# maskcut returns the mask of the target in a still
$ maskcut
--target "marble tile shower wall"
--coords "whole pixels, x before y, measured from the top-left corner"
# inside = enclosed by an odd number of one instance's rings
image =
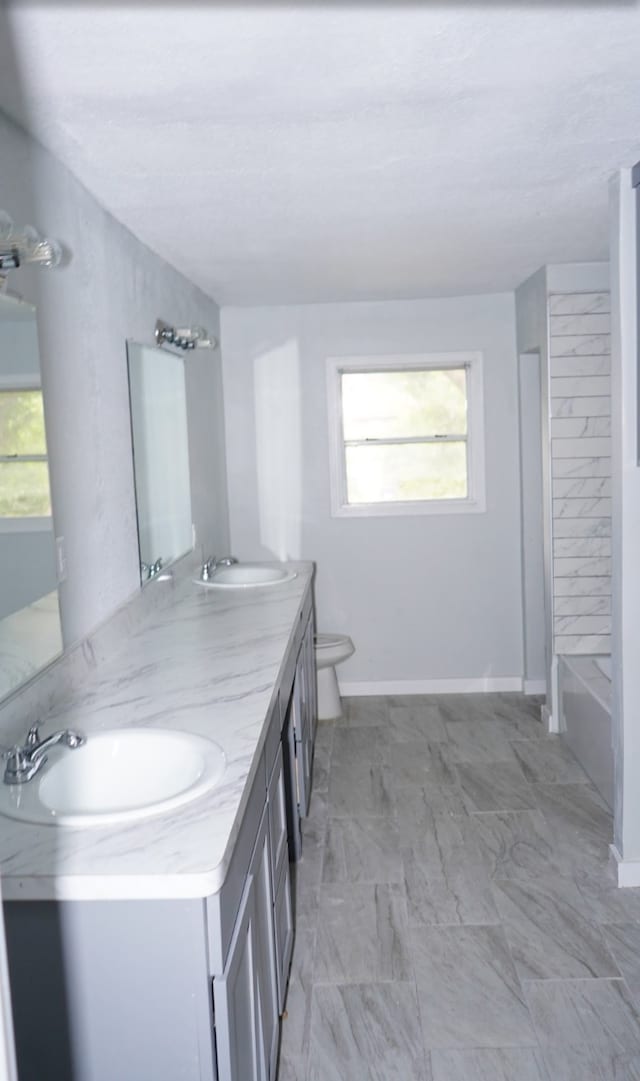
[[[549,296],[551,440],[554,640],[554,654],[610,654],[611,616],[611,402],[610,379],[610,293],[588,293],[556,294]]]

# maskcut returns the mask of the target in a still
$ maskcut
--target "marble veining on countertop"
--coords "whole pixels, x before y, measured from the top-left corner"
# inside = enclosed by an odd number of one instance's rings
[[[0,817],[0,869],[4,899],[102,899],[206,897],[221,887],[266,736],[266,723],[277,689],[279,673],[294,635],[312,574],[312,564],[295,564],[296,578],[276,587],[218,592],[185,579],[177,585],[171,603],[155,611],[126,638],[117,654],[97,668],[93,676],[44,718],[43,735],[65,726],[80,728],[90,739],[91,731],[135,725],[183,730],[214,739],[225,751],[227,770],[215,790],[169,813],[107,827],[82,829],[28,824]]]

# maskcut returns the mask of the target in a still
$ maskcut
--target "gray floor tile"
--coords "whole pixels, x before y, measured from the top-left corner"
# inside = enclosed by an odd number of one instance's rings
[[[543,1050],[542,1055],[550,1078],[554,1081],[640,1081],[640,1057],[613,1052],[605,1053],[589,1047],[573,1048],[547,1048]]]
[[[298,881],[307,886],[317,883],[321,880],[325,849],[325,843],[327,828],[327,820],[324,816],[320,819],[304,818],[301,823],[302,843],[302,858],[298,863],[296,869]]]
[[[348,817],[362,815],[389,815],[393,813],[393,805],[388,780],[381,766],[376,764],[371,765],[355,764],[351,769],[343,763],[332,767],[329,783],[328,795],[329,801],[329,815],[335,817]]]
[[[466,810],[461,789],[456,783],[442,783],[428,779],[422,784],[392,789],[392,806],[397,821],[400,827],[423,823],[428,829],[434,815],[466,815]]]
[[[412,951],[421,1010],[424,1038],[427,1049],[531,1046],[535,1044],[535,1037],[522,991],[510,954],[503,930],[499,927],[432,927],[411,930]]]
[[[281,1050],[281,1056],[277,1074],[277,1081],[307,1081],[306,1056],[302,1059],[297,1059],[292,1057],[285,1051]]]
[[[584,862],[585,852],[608,860],[609,846],[613,839],[613,817],[605,803],[591,784],[537,784],[532,786],[539,808],[552,829],[558,844],[563,846],[569,859],[574,853],[578,864]]]
[[[541,1047],[589,1047],[607,1052],[616,1051],[636,1056],[640,1054],[640,1018],[629,991],[623,980],[585,980],[529,982],[524,983],[526,999]]]
[[[489,694],[453,695],[440,695],[436,700],[442,717],[445,722],[495,720],[505,722],[499,727],[512,738],[541,738],[546,734],[540,719],[540,700],[517,694]]]
[[[362,697],[346,697],[342,698],[343,710],[342,717],[335,722],[337,728],[344,726],[372,726],[385,725],[388,717],[388,701],[386,697],[364,696]]]
[[[496,1049],[453,1050],[434,1050],[431,1054],[433,1081],[548,1081],[540,1053],[532,1048],[502,1048]]]
[[[377,760],[381,765],[387,786],[393,791],[412,785],[434,782],[441,784],[457,784],[457,778],[449,753],[447,744],[427,741],[396,743],[379,743],[377,753]]]
[[[318,923],[319,905],[319,896],[320,888],[319,884],[307,884],[298,880],[295,885],[295,920],[296,934],[306,931],[315,931]]]
[[[347,885],[324,885],[320,891],[314,971],[314,982],[371,982],[391,980],[412,980],[413,974],[408,942],[406,901],[402,887],[395,885]]]
[[[444,723],[467,722],[490,719],[493,715],[486,710],[485,696],[480,694],[447,694],[437,696],[437,705]]]
[[[409,921],[412,925],[458,924],[493,924],[499,921],[486,868],[469,818],[437,815],[428,822],[403,829],[402,851]]]
[[[395,983],[316,987],[313,993],[309,1058],[308,1081],[430,1081],[422,1038],[415,987],[412,983]]]
[[[327,778],[327,789],[316,789],[315,784],[312,787],[308,819],[317,824],[326,823],[329,813],[328,784]]]
[[[613,870],[608,859],[603,858],[598,861],[578,858],[575,862],[573,877],[583,899],[585,915],[596,922],[603,923],[622,923],[640,920],[640,888],[618,888]],[[580,850],[579,844],[576,850],[579,856]]]
[[[403,882],[403,866],[400,851],[400,833],[393,817],[360,817],[333,819],[329,822],[323,869],[323,881],[327,883],[349,882],[358,883],[384,883]]]
[[[384,730],[388,741],[403,743],[423,740],[435,742],[446,741],[447,737],[446,729],[437,706],[413,704],[409,705],[389,706],[388,717]]]
[[[504,925],[518,974],[523,979],[618,977],[620,972],[598,926],[584,919],[581,913],[581,897],[572,882],[556,878],[547,887],[538,883],[524,884],[512,881],[494,882],[494,893],[497,907]]]
[[[319,720],[316,729],[316,749],[321,748],[331,751],[335,729],[335,721],[329,721]]]
[[[336,727],[331,752],[331,761],[332,773],[335,769],[361,767],[378,761],[377,751],[380,740],[381,731],[377,728],[370,729],[366,727]]]
[[[314,754],[313,765],[313,791],[318,792],[328,790],[331,751],[328,747],[316,746]]]
[[[557,784],[590,783],[588,778],[569,749],[559,737],[549,737],[544,740],[522,740],[513,742],[511,746],[522,768],[526,778],[530,783],[549,784]]]
[[[504,736],[502,727],[496,720],[447,722],[446,726],[449,743],[448,753],[452,762],[456,764],[475,763],[514,762],[515,758],[511,742]]]
[[[640,1002],[640,924],[633,923],[625,924],[612,924],[602,928],[605,939],[636,1002]]]
[[[468,695],[346,700],[342,721],[320,726],[311,811],[303,826],[305,857],[296,871],[297,939],[283,1031],[280,1081],[432,1081],[424,1058],[417,1057],[415,976],[423,1041],[433,1060],[433,1081],[640,1081],[640,964],[640,890],[618,890],[608,861],[611,816],[561,740],[546,737],[538,718],[540,703],[517,695]],[[364,877],[395,878],[402,859],[402,882],[362,883]]]
[[[466,808],[469,813],[484,812],[531,810],[537,809],[536,798],[517,763],[506,763],[459,765],[456,770],[464,798]]]
[[[292,961],[290,979],[285,1006],[285,1015],[282,1022],[281,1041],[281,1056],[290,1061],[296,1061],[299,1069],[306,1057],[309,1040],[313,958],[315,943],[315,933],[297,930]]]
[[[492,878],[530,882],[562,871],[555,860],[552,833],[540,811],[524,811],[481,814],[474,816],[474,826]]]
[[[600,1049],[585,1045],[579,1047],[545,1047],[541,1053],[550,1081],[640,1081],[640,1056],[610,1049]]]

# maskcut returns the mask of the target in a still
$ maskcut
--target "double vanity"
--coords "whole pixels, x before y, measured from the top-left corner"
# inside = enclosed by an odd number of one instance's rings
[[[273,1081],[276,1075],[280,1019],[284,1006],[294,931],[290,865],[301,853],[300,817],[308,810],[316,717],[311,564],[270,567],[270,577],[260,582],[247,566],[220,568],[218,584],[194,582],[188,570],[148,588],[168,594],[120,644],[120,648],[48,715],[41,735],[68,729],[84,734],[82,747],[53,746],[37,777],[23,785],[2,787],[0,861],[20,1080],[33,1081]]]

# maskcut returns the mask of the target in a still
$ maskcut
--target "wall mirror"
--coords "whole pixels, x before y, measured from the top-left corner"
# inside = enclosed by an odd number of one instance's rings
[[[58,599],[55,555],[35,309],[31,304],[0,294],[0,699],[30,678],[62,651],[62,640]]]
[[[184,358],[165,350],[128,341],[127,351],[141,576],[143,583],[156,575],[163,567],[193,548],[193,539]]]

